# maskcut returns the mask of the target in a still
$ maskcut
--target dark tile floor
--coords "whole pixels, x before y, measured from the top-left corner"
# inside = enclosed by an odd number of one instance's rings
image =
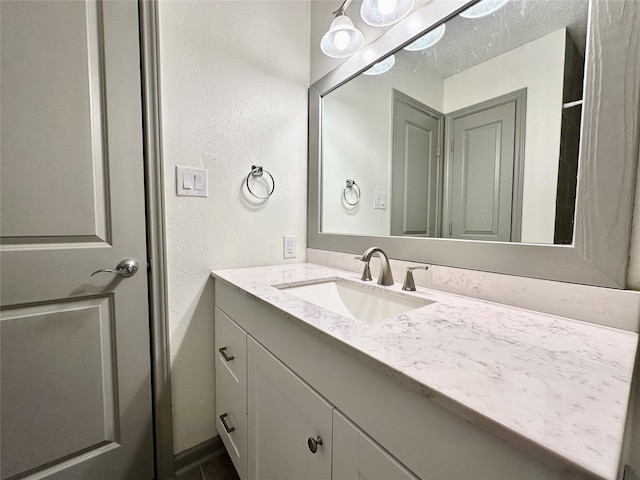
[[[225,453],[216,457],[197,467],[176,477],[176,480],[240,480],[229,456]]]

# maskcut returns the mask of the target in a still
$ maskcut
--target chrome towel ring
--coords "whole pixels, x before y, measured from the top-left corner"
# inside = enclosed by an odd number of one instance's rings
[[[359,203],[361,194],[359,187],[354,180],[346,179],[346,186],[343,191],[343,198],[346,203],[351,206],[355,206]],[[351,190],[355,193],[356,199],[354,203],[350,202],[347,198],[347,190]]]
[[[249,173],[246,178],[246,186],[250,194],[255,197],[261,200],[267,199],[274,193],[275,187],[275,182],[274,178],[268,171],[264,170],[262,166],[252,165],[251,171]],[[252,191],[248,180],[252,177],[262,177],[265,172],[271,179],[271,184],[272,184],[270,192],[265,196],[260,196]]]

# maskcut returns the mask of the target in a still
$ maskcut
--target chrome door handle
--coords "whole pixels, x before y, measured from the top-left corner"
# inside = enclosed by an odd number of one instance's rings
[[[134,275],[138,270],[139,266],[137,261],[133,259],[125,259],[120,262],[116,267],[116,269],[101,269],[94,272],[90,275],[92,276],[98,273],[110,273],[118,275],[125,277],[130,277]]]

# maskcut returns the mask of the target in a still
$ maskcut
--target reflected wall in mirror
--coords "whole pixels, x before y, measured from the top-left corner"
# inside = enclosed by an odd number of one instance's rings
[[[497,11],[480,18],[453,17],[388,58],[389,69],[378,74],[366,71],[322,97],[321,149],[321,229],[323,233],[447,238],[507,242],[571,244],[573,236],[588,2],[584,0],[509,0]],[[354,202],[355,189],[345,187],[347,179],[355,181],[360,191],[360,201]]]

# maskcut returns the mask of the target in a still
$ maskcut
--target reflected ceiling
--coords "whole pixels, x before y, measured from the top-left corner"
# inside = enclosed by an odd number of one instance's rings
[[[396,69],[431,70],[443,79],[458,73],[561,28],[566,26],[575,43],[583,55],[586,36],[586,21],[589,3],[585,0],[550,0],[543,3],[543,9],[540,2],[508,2],[498,11],[485,17],[469,20],[457,15],[446,22],[446,31],[443,40],[447,37],[457,38],[455,42],[441,41],[426,50],[415,52],[405,52],[401,55],[396,55]],[[469,34],[469,28],[473,28],[473,35]]]

